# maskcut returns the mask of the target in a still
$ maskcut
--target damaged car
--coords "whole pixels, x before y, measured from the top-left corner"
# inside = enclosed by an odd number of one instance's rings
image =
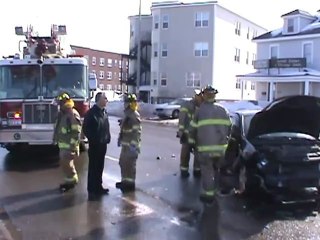
[[[230,143],[226,152],[226,161],[233,157],[232,168],[238,181],[237,189],[241,192],[255,192],[262,191],[273,197],[274,200],[282,202],[313,201],[319,199],[320,181],[320,143],[319,139],[320,127],[320,98],[309,96],[291,96],[278,99],[274,101],[262,110],[256,113],[251,117],[248,129],[246,131],[244,125],[249,122],[244,123],[243,118],[238,118],[238,123],[233,126]]]

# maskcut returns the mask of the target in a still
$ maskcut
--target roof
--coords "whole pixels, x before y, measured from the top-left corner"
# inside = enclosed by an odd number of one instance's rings
[[[152,2],[152,7],[150,8],[163,7],[172,7],[185,6],[189,6],[206,5],[210,5],[218,3],[217,1],[210,1],[196,2],[192,2],[186,3],[178,1],[163,1],[161,2]]]
[[[301,10],[297,9],[295,10],[290,12],[282,15],[281,17],[291,16],[298,15],[303,15],[311,17],[313,17],[311,14],[306,11]]]
[[[281,73],[277,74],[269,74],[268,71],[258,71],[251,73],[243,75],[237,75],[237,77],[279,77],[290,77],[309,76],[320,77],[320,71],[308,68],[303,68],[302,71],[293,70],[289,68],[287,69],[283,69]]]
[[[70,45],[72,49],[75,48],[85,49],[89,50],[94,51],[105,53],[109,53],[113,54],[122,55],[126,57],[130,57],[129,56],[128,54],[120,53],[113,52],[109,51],[100,50],[87,47],[80,46],[74,45]]]
[[[282,28],[267,32],[267,33],[261,35],[254,38],[252,39],[254,40],[273,39],[275,39],[285,37],[303,36],[307,35],[320,34],[320,17],[310,15],[309,13],[300,10],[296,10],[281,16],[285,16],[294,15],[298,12],[301,14],[302,11],[303,13],[303,15],[314,18],[314,21],[308,25],[299,32],[295,34],[283,34],[283,30]]]

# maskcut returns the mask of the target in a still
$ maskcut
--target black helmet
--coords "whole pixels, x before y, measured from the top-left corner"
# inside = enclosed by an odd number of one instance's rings
[[[216,90],[212,85],[208,85],[203,89],[203,93],[217,94],[218,92],[217,88]]]

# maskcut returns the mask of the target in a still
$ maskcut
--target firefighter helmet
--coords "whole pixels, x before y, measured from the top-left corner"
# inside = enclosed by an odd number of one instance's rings
[[[211,85],[207,85],[203,90],[203,93],[216,94],[218,93],[218,90],[216,89]]]
[[[137,98],[135,94],[127,94],[126,96],[125,94],[124,102],[129,103],[133,102],[137,102]]]
[[[56,99],[58,99],[56,100],[60,102],[61,101],[66,101],[71,99],[69,95],[66,93],[60,93],[62,94],[58,95]]]

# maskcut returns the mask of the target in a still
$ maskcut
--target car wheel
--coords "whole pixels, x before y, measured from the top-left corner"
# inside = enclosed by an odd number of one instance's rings
[[[177,119],[179,116],[179,110],[174,110],[172,113],[172,117],[173,119]]]

